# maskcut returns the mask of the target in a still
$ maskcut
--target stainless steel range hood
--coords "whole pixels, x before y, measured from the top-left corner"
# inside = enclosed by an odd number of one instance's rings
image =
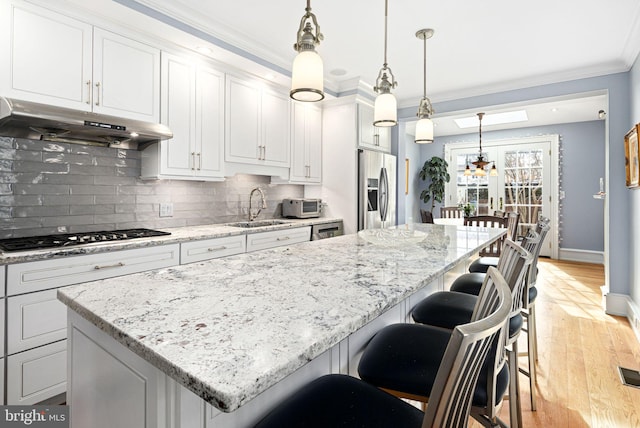
[[[94,145],[132,149],[140,148],[159,141],[171,138],[172,134],[168,127],[161,124],[128,119],[25,101],[0,97],[0,136],[4,136],[61,142]]]

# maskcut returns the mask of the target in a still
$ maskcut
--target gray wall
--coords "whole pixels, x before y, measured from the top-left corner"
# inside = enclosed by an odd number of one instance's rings
[[[604,251],[604,207],[602,201],[594,199],[592,195],[599,191],[599,177],[605,177],[605,121],[593,121],[570,124],[563,124],[488,132],[483,132],[483,142],[552,134],[559,134],[561,140],[560,155],[560,185],[566,196],[560,203],[560,247],[570,249]],[[437,137],[434,143],[423,148],[421,158],[425,160],[433,156],[443,156],[444,144],[454,144],[458,142],[477,142],[477,134]]]
[[[630,226],[631,246],[630,265],[629,265],[631,280],[631,298],[636,306],[640,306],[640,190],[628,190],[627,192],[631,201],[631,222]],[[628,130],[635,124],[640,122],[640,55],[636,60],[630,74],[631,112],[631,119],[628,125]]]
[[[303,197],[303,185],[271,185],[269,176],[237,175],[222,182],[207,182],[164,180],[143,181],[138,178],[140,174],[140,151],[46,142],[0,137],[0,238],[84,231],[107,230],[144,227],[149,228],[161,228],[229,222],[246,219],[250,190],[259,185],[266,193],[268,208],[260,214],[260,218],[281,217],[281,199],[288,197]],[[173,203],[174,217],[159,218],[159,203]]]

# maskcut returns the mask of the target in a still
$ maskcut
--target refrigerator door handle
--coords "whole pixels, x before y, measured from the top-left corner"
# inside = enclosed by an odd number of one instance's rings
[[[387,218],[388,208],[388,177],[386,168],[382,167],[380,174],[379,195],[379,203],[380,217],[382,222],[385,222]]]

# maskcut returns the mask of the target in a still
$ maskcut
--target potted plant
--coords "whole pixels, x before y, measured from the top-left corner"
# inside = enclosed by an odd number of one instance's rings
[[[446,182],[447,184],[450,180],[450,176],[448,172],[448,163],[442,158],[435,156],[433,156],[425,162],[419,173],[420,178],[424,181],[428,179],[430,180],[428,187],[421,192],[420,199],[425,203],[431,202],[431,211],[433,211],[436,201],[440,203],[444,200]]]

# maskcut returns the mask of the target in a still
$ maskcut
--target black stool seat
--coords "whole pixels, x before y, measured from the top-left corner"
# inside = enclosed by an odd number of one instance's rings
[[[529,300],[530,304],[534,302],[537,297],[537,290],[535,286],[531,286],[528,290],[528,292]]]
[[[475,260],[470,264],[469,268],[469,272],[475,272],[486,273],[489,266],[497,267],[498,263],[499,257],[493,257],[487,256],[489,257],[481,257]]]
[[[417,408],[373,386],[352,377],[344,375],[326,375],[315,380],[305,386],[284,402],[257,424],[255,428],[280,428],[289,427],[293,428],[364,427],[394,427],[421,428],[424,414]]]
[[[363,355],[358,367],[358,372],[362,380],[375,385],[379,387],[425,397],[430,397],[436,375],[452,332],[434,326],[417,324],[394,324],[386,327],[378,332],[367,346],[367,351]],[[496,357],[489,356],[486,360],[480,373],[472,402],[475,406],[485,406],[487,402],[487,387],[489,362]],[[497,396],[502,397],[506,391],[509,379],[508,366],[505,364],[497,377]]]
[[[451,330],[458,325],[469,323],[477,300],[477,296],[465,293],[450,291],[433,293],[418,303],[412,310],[412,318],[417,323]],[[509,338],[515,337],[520,331],[524,321],[520,311],[509,318]]]
[[[483,283],[486,273],[474,272],[470,273],[463,274],[454,280],[450,288],[451,292],[452,291],[460,292],[470,294],[477,296],[479,293]]]

